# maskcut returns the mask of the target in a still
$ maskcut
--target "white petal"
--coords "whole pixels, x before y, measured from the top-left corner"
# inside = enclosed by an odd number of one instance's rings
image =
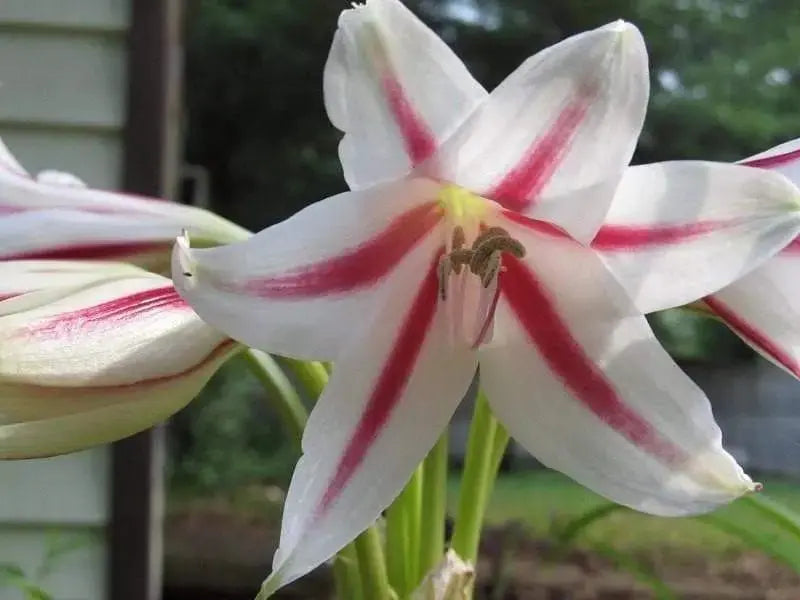
[[[15,459],[51,456],[76,451],[95,445],[112,442],[142,431],[164,420],[182,408],[196,396],[214,372],[239,348],[228,342],[191,370],[174,377],[117,387],[54,387],[27,385],[0,384],[0,459]]]
[[[711,310],[737,333],[742,339],[766,358],[796,377],[800,378],[800,282],[800,246],[795,242],[765,264],[734,283],[705,299]]]
[[[87,188],[75,177],[66,173],[44,170],[37,181],[18,169],[7,166],[0,169],[0,259],[42,258],[66,258],[141,259],[140,263],[160,258],[162,264],[173,239],[183,229],[189,230],[195,237],[208,243],[222,243],[245,238],[249,235],[247,231],[208,211],[176,203],[134,195]],[[2,164],[4,147],[0,147],[0,168]]]
[[[768,150],[739,161],[742,164],[749,166],[767,169],[776,171],[786,176],[796,184],[800,185],[800,138],[798,138],[779,145]]]
[[[353,190],[403,176],[414,166],[430,156],[442,140],[446,138],[486,96],[486,92],[471,76],[463,64],[443,41],[397,0],[370,0],[365,4],[342,12],[325,70],[324,87],[326,108],[333,124],[346,134],[340,143],[339,152],[346,180]]]
[[[632,167],[626,171],[604,223],[591,245],[602,254],[608,266],[632,297],[642,312],[650,312],[690,303],[734,281],[762,263],[792,240],[800,230],[800,191],[783,176],[763,170],[726,164],[695,161],[678,161]]]
[[[130,264],[117,262],[42,260],[0,261],[0,315],[26,310],[64,296],[76,290],[99,282],[134,276],[158,277]]]
[[[708,511],[754,488],[752,482],[721,445],[721,435],[704,394],[685,376],[656,341],[645,320],[592,251],[564,238],[547,237],[509,228],[528,248],[525,262],[509,259],[504,266],[495,342],[481,353],[481,380],[495,413],[517,440],[546,465],[559,470],[609,499],[642,511],[664,515],[680,515]]]
[[[314,204],[285,221],[267,229],[245,241],[225,247],[197,250],[176,246],[173,267],[173,277],[180,292],[204,320],[248,345],[279,354],[318,359],[334,358],[342,346],[374,310],[377,295],[387,281],[416,274],[443,242],[434,230],[441,216],[434,202],[439,185],[422,179],[341,194]]]
[[[18,175],[27,177],[28,175],[27,171],[23,168],[2,140],[0,138],[0,168],[2,168]]]
[[[82,180],[76,176],[66,172],[55,170],[44,170],[37,174],[36,179],[38,182],[50,185],[60,185],[81,188],[88,188],[88,185]]]
[[[33,307],[0,316],[0,458],[23,458],[71,451],[128,436],[159,422],[189,402],[216,370],[238,347],[231,341],[202,322],[178,295],[167,279],[148,274],[114,278],[77,288],[53,288],[33,293],[61,290],[63,294],[49,302],[34,303]],[[27,294],[5,302],[27,298]]]
[[[531,57],[503,82],[445,145],[435,159],[443,179],[455,182],[517,211],[526,211],[534,215],[538,200],[549,195],[558,195],[593,185],[620,174],[632,156],[644,117],[649,91],[649,83],[646,51],[639,31],[632,25],[619,21],[606,26],[574,36]],[[593,200],[606,207],[611,197],[599,196]],[[576,212],[571,219],[580,220],[583,214]]]
[[[168,279],[149,276],[133,276],[100,283],[64,295],[52,302],[0,317],[0,377],[1,381],[48,386],[116,386],[178,375],[200,363],[228,338],[204,323],[178,295]]]
[[[367,323],[335,364],[331,380],[310,416],[303,440],[303,456],[298,464],[285,502],[280,545],[273,562],[274,571],[262,589],[262,597],[313,569],[331,556],[373,522],[398,494],[410,475],[436,441],[469,386],[476,367],[475,354],[464,348],[451,348],[442,306],[438,304],[437,261],[432,257],[425,272],[395,288],[373,320]]]

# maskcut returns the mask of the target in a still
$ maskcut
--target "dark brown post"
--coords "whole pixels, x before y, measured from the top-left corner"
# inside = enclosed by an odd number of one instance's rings
[[[180,92],[182,71],[181,56],[182,0],[131,0],[132,13],[128,41],[128,84],[123,177],[125,190],[136,193],[166,197],[174,194],[179,156]],[[162,585],[163,541],[162,528],[164,491],[163,473],[164,459],[164,433],[161,427],[115,443],[112,452],[112,515],[110,529],[109,600],[160,600]]]

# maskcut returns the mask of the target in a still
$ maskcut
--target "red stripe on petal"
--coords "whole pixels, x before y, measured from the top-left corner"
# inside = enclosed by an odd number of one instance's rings
[[[633,250],[643,247],[678,244],[718,230],[737,225],[739,221],[704,221],[688,224],[656,226],[652,227],[633,225],[603,225],[590,245],[598,250],[615,251]]]
[[[169,286],[141,291],[92,306],[73,311],[63,313],[47,319],[40,323],[25,328],[20,334],[39,338],[57,338],[73,335],[101,325],[107,327],[115,327],[148,313],[166,310],[192,310],[189,306],[178,294],[173,286]]]
[[[89,244],[81,244],[62,246],[29,251],[1,257],[5,260],[30,260],[34,259],[85,260],[105,259],[110,260],[146,253],[168,253],[170,249],[170,244],[155,243],[151,241],[145,242],[118,242],[100,242]]]
[[[349,291],[374,284],[392,270],[402,259],[441,220],[441,212],[435,203],[428,203],[412,209],[397,217],[388,227],[371,239],[339,256],[317,263],[303,266],[280,276],[251,280],[243,284],[224,286],[229,290],[263,298],[302,298]]]
[[[782,166],[796,160],[800,159],[800,147],[798,149],[781,154],[742,161],[738,164],[754,167],[767,169]]]
[[[326,512],[335,501],[363,461],[370,448],[391,416],[405,389],[412,374],[436,311],[438,292],[438,281],[436,269],[438,262],[438,253],[403,320],[393,347],[383,366],[362,414],[346,446],[333,475],[320,501],[317,511],[318,516]]]
[[[382,78],[382,83],[389,107],[395,122],[398,127],[404,142],[405,148],[413,167],[420,164],[432,155],[436,149],[436,139],[424,121],[417,112],[408,98],[400,82],[394,76],[387,75]]]
[[[563,159],[571,141],[583,120],[590,105],[591,97],[583,95],[563,108],[548,131],[534,141],[526,151],[521,159],[486,196],[515,211],[525,211],[534,204],[538,194],[548,182]]]
[[[795,238],[786,246],[778,254],[800,254],[800,236]]]
[[[565,239],[573,239],[569,234],[555,224],[549,222],[533,219],[513,210],[501,210],[502,217],[514,223],[522,226],[530,230],[553,237]]]
[[[641,449],[668,464],[680,462],[686,458],[680,448],[659,434],[657,430],[620,397],[612,384],[575,339],[559,313],[554,300],[533,272],[515,257],[507,256],[504,261],[507,270],[504,276],[502,293],[543,360],[575,398],[611,428]]]
[[[767,334],[761,331],[753,324],[742,317],[724,302],[712,295],[702,299],[708,307],[715,314],[755,347],[761,350],[779,364],[796,376],[800,378],[800,365],[797,360],[777,343],[770,339]]]

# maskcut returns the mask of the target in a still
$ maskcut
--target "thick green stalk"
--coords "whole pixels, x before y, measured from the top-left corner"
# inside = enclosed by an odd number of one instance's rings
[[[493,478],[488,485],[487,492],[491,493],[494,480],[496,477],[509,442],[510,437],[506,428],[500,423],[496,421],[496,427],[493,444],[491,464],[493,465],[492,468]]]
[[[408,593],[410,584],[406,577],[406,559],[409,554],[408,549],[409,534],[405,508],[401,502],[396,501],[386,510],[386,550],[387,570],[390,584],[400,597],[404,597]]]
[[[409,592],[415,588],[421,580],[420,565],[420,542],[422,499],[424,482],[422,465],[419,465],[414,472],[404,492],[407,496],[405,501],[406,505],[409,532],[408,541],[408,553],[406,557],[408,579],[410,587]]]
[[[328,381],[329,375],[323,363],[314,361],[305,361],[294,359],[285,358],[283,361],[311,396],[315,399],[319,397]]]
[[[359,564],[359,570],[364,598],[370,600],[389,600],[392,596],[386,569],[386,563],[384,559],[382,544],[377,528],[372,526],[359,535],[354,542]]]
[[[485,509],[489,493],[496,471],[495,464],[499,463],[494,447],[498,423],[492,414],[485,395],[481,389],[478,393],[468,438],[466,455],[459,495],[459,499],[452,543],[452,547],[462,559],[471,563],[476,564],[478,547]]]
[[[252,372],[267,391],[271,402],[278,414],[290,438],[298,451],[300,451],[302,435],[308,415],[307,411],[294,387],[273,357],[263,352],[253,349],[248,349],[242,354]]]
[[[354,545],[350,544],[340,551],[336,557],[333,564],[334,578],[336,590],[336,596],[338,600],[365,600],[363,593],[362,584],[359,571],[358,559]]]
[[[448,453],[449,449],[447,431],[445,431],[431,451],[423,463],[423,480],[420,539],[420,557],[419,573],[422,578],[439,563],[444,553],[444,526],[446,511]]]

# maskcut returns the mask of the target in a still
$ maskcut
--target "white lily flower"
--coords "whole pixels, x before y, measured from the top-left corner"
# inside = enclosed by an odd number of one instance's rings
[[[156,424],[186,405],[226,359],[240,348],[235,342],[203,323],[177,293],[169,279],[123,264],[83,262],[79,264],[59,261],[12,261],[0,263],[0,282],[14,281],[15,291],[0,306],[0,459],[30,458],[64,453],[126,437]]]
[[[800,283],[800,238],[795,237],[776,255],[764,264],[730,285],[704,299],[705,305],[747,343],[766,358],[796,377],[800,378]],[[743,160],[742,164],[783,174],[795,183],[800,184],[800,139],[795,139]]]
[[[572,37],[530,58],[488,97],[444,43],[396,0],[370,0],[342,14],[325,73],[326,106],[333,123],[345,132],[339,152],[351,191],[326,199],[241,243],[197,251],[181,239],[174,249],[173,276],[177,289],[206,321],[244,343],[278,354],[336,360],[331,380],[310,416],[285,506],[280,544],[262,597],[318,566],[374,521],[396,495],[439,436],[466,391],[480,362],[480,378],[495,413],[516,439],[544,463],[617,502],[654,514],[682,515],[708,511],[756,487],[724,448],[707,399],[660,347],[643,316],[588,242],[599,228],[633,152],[643,120],[648,96],[647,55],[637,28],[621,21]],[[797,189],[781,176],[740,167],[751,176],[746,193],[723,187],[725,193],[772,198],[797,220]],[[698,170],[717,183],[716,169],[739,169],[703,163],[686,170],[653,167],[651,180],[665,179],[679,190],[695,184]],[[713,239],[725,245],[769,235],[784,222],[772,218],[760,229],[726,230]],[[669,212],[671,203],[658,186],[637,185],[640,202]]]
[[[95,259],[130,262],[158,271],[167,271],[169,262],[169,250],[174,239],[185,228],[197,238],[209,244],[229,242],[247,237],[247,231],[213,213],[197,208],[153,198],[89,188],[75,176],[55,171],[44,171],[34,178],[25,171],[0,140],[0,260],[64,259],[71,260]]]

